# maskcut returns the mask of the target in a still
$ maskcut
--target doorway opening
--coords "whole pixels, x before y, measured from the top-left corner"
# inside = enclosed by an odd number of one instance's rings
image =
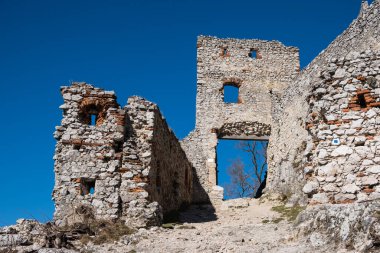
[[[268,140],[237,140],[219,139],[217,149],[217,185],[218,185],[224,188],[224,200],[247,197],[252,198],[259,198],[263,194],[263,190],[266,186],[267,168],[267,154]]]

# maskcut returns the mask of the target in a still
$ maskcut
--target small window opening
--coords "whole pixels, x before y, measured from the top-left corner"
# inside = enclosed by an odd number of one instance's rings
[[[84,124],[95,126],[98,125],[102,123],[102,114],[101,116],[102,109],[101,107],[94,104],[90,104],[90,105],[83,106],[81,107],[81,111],[79,115],[80,121]]]
[[[123,142],[116,142],[115,141],[114,146],[115,153],[119,153],[123,151]]]
[[[81,146],[82,145],[76,144],[74,144],[73,147],[74,150],[80,150]]]
[[[239,103],[239,89],[236,84],[230,83],[229,84],[225,84],[224,87],[223,93],[224,97],[224,102],[227,103]]]
[[[82,179],[81,182],[81,195],[89,195],[87,194],[93,195],[95,192],[95,179]]]
[[[226,48],[222,48],[222,56],[227,56],[228,53],[228,49]]]
[[[256,49],[251,49],[248,55],[249,57],[253,59],[257,59],[258,53]]]
[[[365,99],[364,94],[359,94],[357,95],[358,101],[358,102],[361,108],[367,108],[367,104]]]
[[[90,114],[91,119],[90,124],[91,125],[95,126],[96,124],[97,119],[97,115],[95,114]]]

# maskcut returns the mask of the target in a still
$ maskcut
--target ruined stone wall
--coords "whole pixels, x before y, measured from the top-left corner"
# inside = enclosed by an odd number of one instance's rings
[[[344,58],[332,59],[327,70],[321,72],[320,81],[314,85],[310,99],[310,106],[308,118],[306,123],[309,135],[312,137],[313,147],[307,155],[307,162],[304,169],[308,183],[303,187],[304,193],[308,194],[311,199],[311,203],[350,203],[356,201],[372,200],[380,198],[380,187],[378,187],[380,176],[380,54],[369,50],[364,52],[352,52]]]
[[[282,91],[299,70],[299,60],[298,49],[293,47],[286,47],[279,42],[271,41],[228,39],[220,39],[213,37],[207,37],[199,36],[197,44],[197,92],[196,115],[196,129],[209,129],[214,128],[219,129],[224,123],[234,123],[246,120],[270,124],[271,116],[271,100],[270,91]],[[239,103],[224,103],[223,85],[232,83],[239,87]],[[249,57],[252,50],[256,50],[256,58]]]
[[[61,91],[64,99],[62,124],[56,128],[55,137],[57,141],[55,158],[55,185],[53,193],[56,208],[54,217],[57,224],[63,225],[81,221],[85,215],[93,215],[98,219],[121,219],[126,220],[127,224],[134,227],[159,224],[162,220],[164,214],[177,210],[182,206],[191,202],[192,190],[192,167],[173,132],[169,128],[156,105],[138,97],[131,97],[126,107],[122,110],[117,103],[114,92],[104,91],[84,83],[75,83],[70,87],[62,87]],[[96,117],[95,121],[90,119]]]
[[[353,51],[360,52],[369,49],[377,52],[380,48],[380,15],[379,17],[380,6],[379,1],[374,1],[370,7],[365,1],[362,5],[362,9],[357,19],[353,21],[349,28],[336,38],[326,50],[322,51],[320,55],[297,77],[285,91],[283,96],[274,105],[272,114],[273,118],[272,133],[268,151],[270,155],[269,160],[268,187],[272,190],[289,196],[293,195],[293,201],[301,200],[306,196],[302,194],[302,189],[305,183],[305,165],[309,153],[313,147],[313,139],[306,129],[306,120],[310,107],[310,97],[314,86],[319,83],[319,78],[321,72],[329,69],[329,62],[334,58],[339,59],[346,56],[349,52]]]
[[[124,150],[123,163],[123,169],[121,197],[123,201],[127,203],[123,209],[124,216],[129,216],[127,223],[138,224],[142,221],[147,224],[156,223],[155,219],[147,221],[146,217],[158,217],[153,213],[164,215],[177,210],[191,202],[192,192],[192,167],[180,145],[177,138],[167,124],[156,105],[139,97],[132,97],[128,99],[128,104],[125,108],[128,116],[129,127],[127,131],[127,138]]]
[[[69,87],[62,87],[61,92],[65,103],[60,107],[63,111],[63,118],[60,126],[56,128],[55,137],[57,141],[55,156],[55,184],[53,195],[56,207],[54,217],[58,224],[63,224],[76,222],[80,215],[81,210],[77,209],[81,205],[92,206],[97,218],[113,219],[119,217],[120,205],[118,191],[121,181],[120,174],[117,172],[121,165],[120,154],[115,148],[118,142],[124,142],[124,111],[120,109],[116,101],[116,95],[112,92],[107,92],[85,84],[74,84]],[[96,125],[89,125],[91,118],[91,114],[97,115]],[[91,188],[96,189],[94,194],[90,193]]]
[[[271,41],[228,39],[199,36],[197,46],[197,89],[196,112],[196,129],[181,142],[196,171],[198,181],[194,183],[194,200],[198,202],[206,202],[215,195],[219,199],[223,194],[221,188],[216,187],[216,147],[218,138],[243,139],[268,139],[270,134],[271,116],[271,97],[273,93],[280,93],[296,75],[299,70],[299,60],[298,49],[293,47],[286,47],[279,42]],[[239,88],[238,102],[234,103],[224,103],[224,88],[227,84]]]

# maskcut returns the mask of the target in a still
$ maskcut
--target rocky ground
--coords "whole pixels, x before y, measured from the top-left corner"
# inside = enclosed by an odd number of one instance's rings
[[[107,252],[125,253],[146,252],[221,252],[282,252],[287,253],[294,252],[340,252],[359,252],[352,250],[337,250],[333,248],[334,242],[330,243],[317,235],[307,238],[297,235],[299,230],[294,227],[293,223],[297,215],[302,209],[297,207],[287,208],[280,202],[249,199],[239,199],[224,202],[221,208],[216,212],[209,206],[193,206],[185,212],[181,213],[177,222],[165,224],[161,227],[155,227],[148,229],[141,229],[130,235],[122,236],[119,241],[96,245],[91,240],[83,244],[83,240],[72,241],[71,249],[57,249],[39,248],[34,245],[11,247],[0,249],[1,253],[9,252],[70,253],[80,252],[84,253]]]
[[[303,238],[297,238],[293,225],[293,221],[287,221],[294,219],[296,213],[281,213],[271,210],[275,206],[281,206],[275,210],[283,210],[284,208],[280,202],[268,202],[260,203],[259,200],[241,200],[230,201],[224,202],[222,208],[214,214],[210,213],[209,207],[205,206],[194,206],[179,216],[182,223],[172,224],[166,224],[161,228],[154,228],[150,230],[140,229],[134,236],[126,236],[116,244],[97,246],[91,245],[87,247],[88,252],[208,252],[281,252],[285,253],[296,252],[332,252],[326,251],[327,247],[317,249],[313,244],[318,247],[318,238],[315,242],[310,242]],[[134,243],[133,238],[138,238]]]

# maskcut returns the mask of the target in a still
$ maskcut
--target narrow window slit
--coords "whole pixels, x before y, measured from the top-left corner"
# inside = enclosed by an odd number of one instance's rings
[[[357,96],[358,102],[361,108],[367,108],[367,105],[364,94],[358,94]]]
[[[97,119],[97,115],[95,114],[90,114],[91,119],[90,124],[91,125],[95,126],[96,124]]]
[[[115,153],[119,153],[123,151],[123,142],[117,141],[119,142],[116,142],[114,143],[114,147]]]
[[[225,46],[225,48],[220,49],[222,50],[221,55],[221,56],[225,56],[223,57],[228,56],[228,50]]]

